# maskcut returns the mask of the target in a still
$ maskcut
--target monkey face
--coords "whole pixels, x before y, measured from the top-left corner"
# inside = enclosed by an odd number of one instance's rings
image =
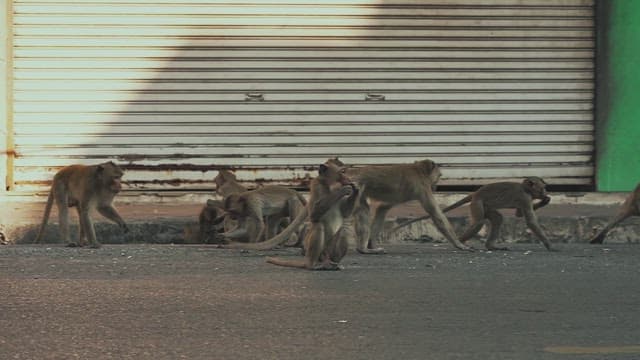
[[[332,189],[336,188],[340,188],[341,186],[352,185],[352,180],[346,175],[347,168],[343,166],[339,166],[335,161],[328,161],[325,163],[320,165],[319,170],[319,174],[322,178]]]
[[[543,199],[547,197],[546,188],[546,184],[542,178],[536,177],[528,177],[522,182],[527,192],[530,193],[533,198],[539,199]]]
[[[121,179],[124,173],[122,169],[117,165],[111,161],[105,163],[97,165],[97,175],[100,181],[104,184],[106,189],[115,194],[119,193],[122,189],[122,184]]]

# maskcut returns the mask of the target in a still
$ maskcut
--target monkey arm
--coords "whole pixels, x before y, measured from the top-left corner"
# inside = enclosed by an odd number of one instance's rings
[[[522,208],[522,212],[523,212],[526,223],[529,228],[533,232],[549,251],[553,251],[550,243],[539,224],[537,217],[533,209],[532,204],[527,207]]]
[[[340,209],[343,217],[344,218],[351,216],[352,213],[355,207],[355,204],[359,194],[359,190],[353,184],[351,185],[353,191],[351,195],[341,203]]]
[[[546,196],[538,202],[533,204],[533,209],[534,211],[540,208],[545,206],[549,203],[551,199],[549,196]],[[523,216],[522,212],[520,208],[517,208],[516,211],[515,216],[517,217],[521,217]]]
[[[97,208],[98,212],[105,217],[119,225],[123,230],[125,233],[129,232],[129,228],[113,206],[109,205],[110,206],[102,206]]]
[[[331,192],[325,196],[317,196],[318,200],[310,203],[310,218],[311,222],[318,222],[324,215],[328,211],[336,204],[342,197],[350,195],[353,193],[352,187],[349,185],[336,190]]]

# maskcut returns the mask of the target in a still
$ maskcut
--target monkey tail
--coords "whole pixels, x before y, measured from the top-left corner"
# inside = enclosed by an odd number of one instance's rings
[[[298,198],[305,207],[307,206],[307,201],[305,197],[300,194],[301,193],[296,192],[296,194]]]
[[[466,196],[462,199],[442,209],[442,212],[445,213],[449,211],[459,207],[471,201],[472,196],[471,194]],[[392,233],[399,229],[413,223],[431,218],[430,214],[421,217],[415,218],[398,225],[391,230]]]
[[[40,243],[42,239],[43,234],[49,218],[53,202],[53,190],[49,192],[49,193],[42,222],[37,235],[34,241],[37,243]]]
[[[306,263],[304,260],[288,260],[272,257],[267,257],[265,262],[273,264],[286,267],[290,267],[306,269],[307,268]]]
[[[221,247],[225,248],[255,250],[269,250],[288,241],[291,235],[301,227],[308,216],[308,211],[306,206],[302,210],[289,226],[272,238],[262,242],[254,243],[231,242]]]

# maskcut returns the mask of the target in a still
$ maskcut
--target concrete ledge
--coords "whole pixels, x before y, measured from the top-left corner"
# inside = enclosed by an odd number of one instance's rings
[[[116,225],[107,222],[99,215],[94,215],[97,236],[100,242],[110,244],[142,242],[149,243],[192,243],[189,233],[197,229],[197,217],[207,198],[216,198],[210,194],[126,194],[117,198],[116,206],[129,225],[131,231],[124,235]],[[587,193],[581,194],[553,193],[551,204],[537,211],[541,225],[553,243],[585,242],[613,216],[627,194],[623,193]],[[4,243],[32,243],[43,213],[46,198],[42,196],[6,196],[0,196],[0,231],[4,236]],[[392,209],[387,219],[385,239],[383,243],[394,244],[409,240],[446,242],[430,220],[418,222],[392,233],[388,231],[398,223],[425,214],[418,203],[411,202]],[[501,240],[506,243],[521,242],[537,242],[522,219],[513,217],[513,210],[503,211],[505,219],[501,232]],[[639,230],[640,218],[631,218],[622,223],[609,234],[606,241],[611,243],[640,242]],[[468,208],[464,206],[447,214],[457,233],[461,233],[467,225]],[[58,244],[57,212],[54,206],[45,235],[45,241]],[[450,204],[465,196],[465,193],[439,193],[436,198],[441,205]],[[71,211],[72,239],[77,236],[77,216]],[[480,247],[479,242],[474,242],[474,247]]]

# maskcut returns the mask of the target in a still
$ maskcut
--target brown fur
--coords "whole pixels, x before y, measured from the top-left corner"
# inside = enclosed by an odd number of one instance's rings
[[[346,220],[351,216],[358,195],[358,191],[345,174],[346,168],[331,160],[320,166],[319,175],[310,183],[310,198],[308,204],[308,208],[310,222],[304,240],[305,260],[290,260],[268,257],[267,262],[277,265],[312,270],[340,270],[339,263],[346,254],[348,249],[348,238],[354,234],[350,233],[351,228]]]
[[[249,190],[238,182],[236,176],[232,172],[222,169],[224,170],[219,170],[217,176],[213,179],[216,184],[216,191],[220,196],[225,197],[230,195],[240,193]]]
[[[426,212],[433,216],[434,223],[440,232],[457,248],[465,250],[472,250],[459,241],[455,234],[451,225],[436,203],[433,193],[441,174],[439,167],[432,160],[423,160],[408,164],[369,167],[358,171],[356,182],[360,190],[360,197],[354,213],[358,242],[357,251],[364,254],[381,254],[385,250],[377,245],[377,241],[382,231],[387,212],[395,205],[414,200],[419,201]],[[375,211],[373,222],[369,226],[369,208],[368,199],[380,202]]]
[[[548,250],[552,250],[550,243],[540,226],[535,214],[535,210],[548,204],[550,199],[546,192],[545,183],[540,177],[527,177],[522,183],[510,182],[499,182],[482,186],[475,192],[442,210],[445,213],[470,202],[471,224],[461,237],[461,241],[465,242],[478,233],[485,224],[490,224],[489,236],[485,243],[485,247],[489,250],[508,250],[504,247],[496,247],[495,243],[499,234],[499,229],[503,221],[503,216],[496,210],[501,209],[516,209],[516,216],[525,218],[527,225],[545,246]],[[394,230],[419,220],[428,219],[428,215],[407,222],[397,226]],[[533,199],[542,200],[534,204]]]
[[[280,223],[283,218],[294,219],[292,224],[298,220],[301,224],[306,216],[304,209],[307,201],[294,190],[278,186],[267,186],[255,190],[227,196],[224,200],[224,208],[227,215],[238,222],[237,228],[224,232],[224,236],[233,239],[243,236],[249,236],[249,243],[245,244],[232,242],[224,246],[228,248],[237,248],[261,250],[269,249],[290,240],[291,236],[295,235],[296,231],[288,233],[288,237],[281,242],[276,243],[264,241],[258,242],[264,238],[273,239]]]
[[[610,220],[603,229],[600,230],[589,242],[592,244],[602,244],[608,232],[618,224],[629,217],[634,216],[640,216],[640,182],[636,187],[633,192],[630,193],[619,210],[615,217]]]
[[[216,200],[208,199],[201,211],[199,215],[198,242],[209,243],[218,243],[220,239],[217,235],[219,233],[223,230],[224,210],[223,202],[220,200]]]
[[[99,247],[100,243],[96,239],[95,232],[89,212],[95,208],[101,214],[110,220],[118,224],[124,231],[128,231],[127,225],[112,205],[114,198],[121,190],[121,179],[123,175],[122,169],[112,162],[89,166],[81,165],[72,165],[63,168],[55,175],[48,198],[42,223],[35,242],[41,242],[54,199],[58,207],[60,234],[62,240],[70,246],[84,246],[85,236],[92,247]],[[69,207],[76,207],[79,216],[80,228],[78,243],[71,242],[69,236],[69,226],[68,211]]]

